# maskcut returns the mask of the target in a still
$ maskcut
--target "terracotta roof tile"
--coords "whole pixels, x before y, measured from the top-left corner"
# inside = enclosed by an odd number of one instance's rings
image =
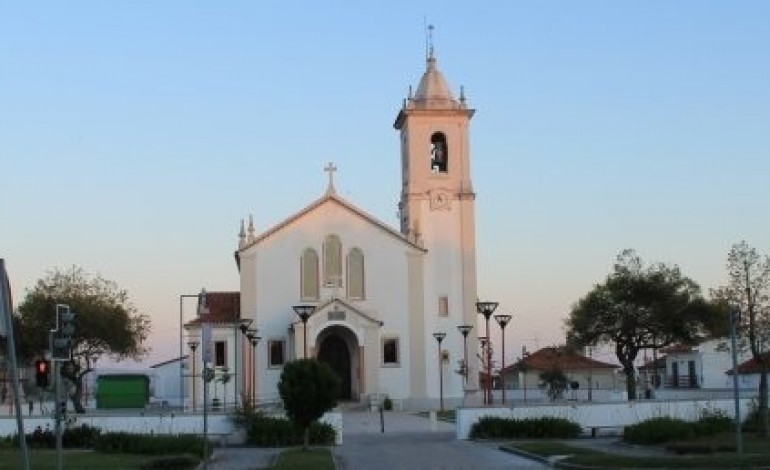
[[[752,358],[738,365],[737,369],[739,374],[760,374],[760,365],[757,361]],[[767,369],[770,369],[770,352],[765,352],[760,356],[766,365]],[[734,369],[731,369],[726,372],[728,375],[732,375]]]
[[[543,371],[558,367],[564,371],[592,369],[615,369],[619,367],[618,365],[607,363],[583,356],[575,352],[562,347],[547,347],[534,352],[510,366],[505,368],[506,371],[519,371],[523,365],[525,369],[532,370],[539,370]]]
[[[212,323],[232,323],[240,320],[240,292],[206,292],[206,299],[209,312],[204,321]],[[201,322],[203,318],[196,318],[191,321],[186,323],[185,326],[198,326]]]

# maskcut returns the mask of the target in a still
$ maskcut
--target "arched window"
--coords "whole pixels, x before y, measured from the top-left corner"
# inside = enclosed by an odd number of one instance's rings
[[[445,135],[441,132],[436,132],[431,137],[431,171],[437,173],[446,173],[448,170],[448,161],[449,157],[448,152],[448,147]]]
[[[319,281],[318,260],[318,256],[315,250],[311,248],[304,249],[301,259],[301,298],[304,300],[319,300]]]
[[[342,286],[342,273],[341,252],[342,248],[340,239],[337,235],[331,234],[325,238],[323,249],[323,258],[324,286]]]
[[[365,299],[365,285],[364,256],[362,251],[358,248],[352,248],[348,254],[347,259],[347,297],[351,299]]]

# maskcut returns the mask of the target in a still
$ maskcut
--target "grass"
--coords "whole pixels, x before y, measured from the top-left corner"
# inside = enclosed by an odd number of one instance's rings
[[[129,454],[109,454],[83,450],[65,450],[62,456],[63,468],[85,470],[101,470],[105,469],[116,470],[138,470],[144,462],[151,460],[153,456]],[[31,469],[40,470],[56,469],[57,456],[55,450],[29,449],[29,460]],[[19,449],[1,449],[0,454],[0,468],[11,470],[22,469]]]
[[[734,452],[699,455],[676,456],[662,453],[658,456],[628,455],[612,454],[559,441],[525,441],[509,443],[503,447],[518,449],[537,455],[545,457],[556,456],[569,456],[561,461],[566,463],[592,466],[598,468],[749,468],[755,468],[760,465],[767,465],[770,460],[770,440],[759,438],[753,435],[745,435],[744,440],[744,454],[740,459]],[[733,436],[724,436],[711,438],[707,441],[725,443]],[[704,440],[689,441],[702,443]],[[651,447],[652,451],[661,447]]]
[[[279,470],[335,470],[335,466],[330,449],[325,448],[315,448],[304,451],[300,448],[293,448],[282,452],[272,468]]]

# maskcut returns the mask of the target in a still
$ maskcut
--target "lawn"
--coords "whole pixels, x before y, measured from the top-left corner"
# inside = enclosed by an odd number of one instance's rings
[[[335,465],[332,457],[331,452],[328,448],[317,448],[306,450],[299,448],[294,448],[282,452],[272,468],[279,470],[335,470]]]
[[[105,469],[116,470],[136,470],[140,468],[142,463],[151,460],[153,456],[129,454],[107,454],[84,450],[65,450],[63,454],[63,468],[83,470],[101,470]],[[29,449],[30,468],[37,470],[56,469],[56,451],[45,449]],[[19,449],[1,449],[0,454],[0,468],[11,470],[22,469]]]
[[[678,456],[663,453],[659,456],[636,456],[612,454],[574,445],[559,441],[516,441],[507,444],[503,447],[518,449],[537,455],[545,457],[554,456],[569,456],[560,461],[566,463],[592,466],[600,468],[755,468],[759,465],[767,465],[770,461],[770,440],[757,438],[751,434],[744,437],[744,455],[739,459],[735,453],[720,453]],[[730,442],[731,436],[724,435],[719,438],[711,438],[705,441],[701,440],[693,442]]]

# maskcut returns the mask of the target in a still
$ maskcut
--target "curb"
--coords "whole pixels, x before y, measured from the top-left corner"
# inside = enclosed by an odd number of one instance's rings
[[[595,470],[600,468],[598,467],[576,464],[563,463],[559,461],[559,456],[545,457],[527,452],[522,450],[501,445],[497,448],[504,452],[512,454],[545,464],[553,468],[558,468],[568,470]]]

